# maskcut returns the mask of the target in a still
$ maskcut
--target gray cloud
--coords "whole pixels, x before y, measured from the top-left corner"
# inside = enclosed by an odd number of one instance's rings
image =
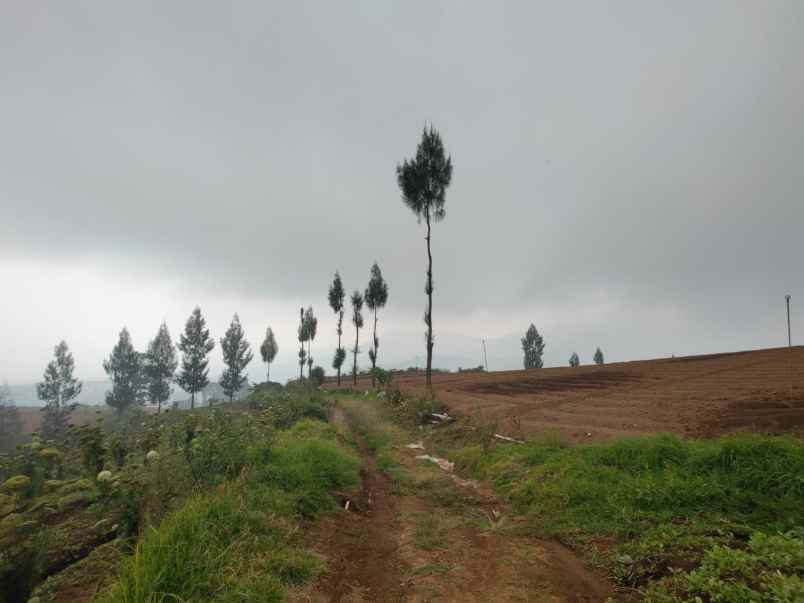
[[[334,270],[341,269],[347,288],[363,287],[375,258],[391,282],[391,298],[413,346],[421,343],[424,270],[423,231],[400,201],[393,171],[397,162],[412,154],[425,121],[439,127],[455,163],[454,183],[447,196],[447,219],[435,228],[436,332],[440,315],[457,323],[440,326],[449,333],[499,330],[489,335],[507,336],[524,320],[547,321],[563,308],[598,317],[593,306],[607,299],[617,310],[579,332],[618,342],[621,359],[657,352],[644,334],[667,339],[667,349],[767,345],[778,342],[775,318],[785,291],[804,299],[800,270],[804,141],[802,72],[804,9],[800,3],[504,3],[315,3],[208,5],[189,3],[52,3],[9,3],[0,10],[0,253],[6,262],[34,260],[53,267],[94,266],[144,283],[152,279],[194,283],[193,301],[225,290],[235,300],[309,300],[324,307],[324,292]],[[649,323],[670,307],[687,330]],[[14,319],[37,323],[37,315],[20,302]]]

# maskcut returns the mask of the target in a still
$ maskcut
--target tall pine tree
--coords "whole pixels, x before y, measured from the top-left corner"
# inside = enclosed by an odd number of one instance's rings
[[[575,368],[579,366],[580,365],[580,361],[579,357],[577,353],[573,352],[569,360],[569,366]]]
[[[74,360],[65,341],[61,341],[54,349],[54,359],[47,366],[44,373],[43,381],[37,384],[37,394],[39,399],[45,402],[45,406],[42,410],[43,413],[41,431],[44,438],[59,441],[63,440],[66,436],[70,414],[76,406],[70,402],[81,393],[82,383],[73,376],[74,366]]]
[[[312,377],[313,358],[311,354],[311,343],[315,338],[317,331],[317,319],[314,315],[312,307],[310,305],[304,313],[303,321],[304,323],[308,346],[307,353],[308,379]]]
[[[23,423],[15,404],[8,386],[4,385],[0,387],[0,452],[11,452],[19,442],[22,435]]]
[[[353,365],[353,383],[356,387],[357,381],[357,356],[359,352],[359,330],[363,327],[364,321],[363,323],[362,309],[364,301],[359,291],[355,290],[351,297],[351,302],[353,311],[352,322],[355,327],[356,333],[355,344],[352,351],[354,360]]]
[[[172,393],[171,385],[175,378],[175,373],[178,366],[177,354],[166,324],[163,322],[160,326],[155,338],[149,344],[145,357],[145,365],[144,370],[146,379],[147,395],[151,404],[157,405],[160,414],[162,404],[168,400]]]
[[[270,382],[270,365],[274,360],[278,352],[278,345],[271,327],[267,327],[265,338],[260,348],[260,352],[263,360],[267,365],[266,382]]]
[[[146,381],[144,377],[143,364],[144,357],[134,349],[129,332],[125,327],[119,334],[119,339],[108,359],[103,362],[103,367],[112,382],[112,390],[106,393],[106,404],[114,408],[119,414],[131,407],[144,402],[146,390]]]
[[[338,387],[341,385],[341,368],[345,359],[346,354],[341,344],[342,331],[342,325],[344,314],[344,304],[345,294],[339,273],[336,271],[333,282],[329,289],[328,295],[329,305],[338,318],[337,326],[338,342],[332,366],[337,370]]]
[[[541,336],[535,327],[532,323],[527,330],[525,336],[521,340],[522,347],[524,355],[524,369],[542,368],[543,364],[542,357],[545,345]]]
[[[364,295],[366,305],[373,313],[373,343],[372,347],[369,351],[369,355],[372,365],[372,387],[376,386],[376,365],[379,341],[377,334],[377,330],[378,310],[386,305],[388,297],[388,286],[382,275],[381,271],[376,261],[371,268],[371,274],[369,283]]]
[[[426,374],[426,388],[429,395],[434,396],[432,383],[433,329],[432,297],[433,291],[433,264],[431,248],[431,223],[441,221],[445,216],[444,207],[447,187],[451,184],[452,170],[451,157],[446,155],[440,135],[433,127],[424,129],[421,141],[418,146],[415,158],[404,161],[396,167],[397,179],[404,203],[415,213],[419,221],[424,218],[426,226],[426,244],[428,260],[425,289],[427,296],[427,304],[424,319],[427,328],[425,333],[427,357]]]
[[[236,313],[224,337],[220,340],[223,356],[223,360],[226,367],[220,379],[220,383],[225,395],[229,397],[229,401],[232,402],[234,395],[240,391],[247,382],[248,378],[244,371],[253,358],[249,343],[246,339],[239,317]]]
[[[196,307],[186,322],[184,333],[180,337],[179,349],[183,352],[181,364],[181,369],[177,378],[177,382],[180,387],[191,394],[191,408],[194,408],[195,394],[201,391],[209,384],[208,375],[208,355],[214,347],[214,341],[210,336],[209,331],[206,327],[206,322],[201,313],[200,307]]]
[[[297,333],[300,344],[300,349],[298,354],[300,370],[300,381],[303,381],[303,369],[306,363],[307,352],[305,346],[305,344],[308,338],[307,324],[305,318],[304,308],[300,308],[300,322]]]

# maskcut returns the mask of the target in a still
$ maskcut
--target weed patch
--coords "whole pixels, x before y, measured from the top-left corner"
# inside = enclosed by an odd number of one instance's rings
[[[567,449],[554,439],[536,440],[521,446],[498,446],[485,450],[481,444],[460,448],[449,453],[459,470],[490,481],[521,512],[540,525],[546,533],[570,538],[578,534],[613,537],[621,543],[610,556],[616,577],[624,584],[640,587],[670,575],[676,576],[666,593],[685,593],[713,601],[796,600],[763,598],[782,589],[796,589],[802,573],[789,554],[787,562],[775,563],[768,547],[759,546],[770,539],[777,545],[795,548],[800,539],[794,531],[804,524],[804,443],[793,438],[745,435],[706,441],[684,440],[668,434]],[[716,585],[718,580],[737,586],[730,590]],[[752,588],[760,598],[742,598]],[[737,560],[750,569],[736,571]],[[750,552],[741,551],[750,536]],[[650,596],[659,597],[663,590],[655,588]],[[748,578],[748,574],[762,577],[759,582]]]

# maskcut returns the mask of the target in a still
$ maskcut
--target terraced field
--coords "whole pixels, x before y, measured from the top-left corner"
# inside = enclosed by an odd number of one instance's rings
[[[750,430],[769,433],[804,432],[804,345],[790,349],[784,348],[617,363],[605,365],[467,374],[436,374],[433,379],[437,394],[453,412],[498,422],[500,431],[512,435],[556,431],[572,441],[594,441],[618,436],[665,432],[702,436],[711,436],[726,432]],[[403,391],[415,394],[424,392],[424,374],[396,374],[397,382]],[[368,386],[364,378],[358,382],[358,388]]]

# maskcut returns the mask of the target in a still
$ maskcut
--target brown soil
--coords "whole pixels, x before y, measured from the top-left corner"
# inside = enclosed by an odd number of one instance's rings
[[[557,432],[570,442],[596,441],[613,437],[665,432],[697,436],[712,436],[735,431],[756,431],[774,433],[804,432],[804,346],[785,348],[617,363],[607,365],[463,374],[433,374],[436,394],[453,412],[497,422],[501,432],[509,435]],[[424,395],[424,377],[422,372],[397,374],[396,381],[403,391],[415,395]],[[369,380],[363,377],[358,383],[358,389],[368,388]]]
[[[427,602],[435,600],[447,602],[526,601],[574,602],[603,602],[613,593],[607,581],[591,570],[570,550],[560,544],[521,535],[517,522],[484,484],[454,479],[439,468],[414,459],[421,451],[396,448],[393,453],[414,482],[400,489],[376,469],[375,461],[361,446],[365,467],[362,492],[353,512],[342,511],[317,524],[307,535],[308,544],[328,558],[327,571],[312,588],[295,594],[292,599],[298,601],[378,602],[383,601]],[[345,420],[340,412],[336,422]]]

